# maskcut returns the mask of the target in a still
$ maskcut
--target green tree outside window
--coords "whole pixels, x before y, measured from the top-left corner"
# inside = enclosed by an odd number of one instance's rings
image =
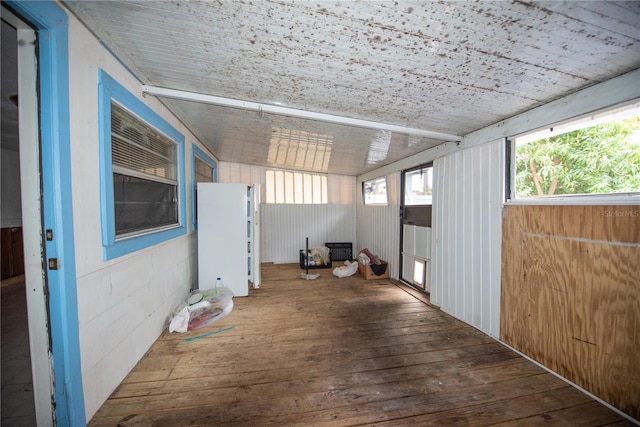
[[[516,177],[515,181],[516,197],[526,197],[552,195],[633,192],[640,192],[640,116],[609,122],[522,144],[516,144]]]

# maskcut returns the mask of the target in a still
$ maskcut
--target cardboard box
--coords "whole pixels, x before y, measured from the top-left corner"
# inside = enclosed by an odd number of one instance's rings
[[[367,280],[372,280],[389,278],[389,269],[388,264],[385,260],[380,260],[381,264],[378,266],[373,266],[375,270],[376,268],[384,269],[384,272],[382,274],[378,275],[375,274],[370,265],[365,265],[359,262],[358,263],[358,269],[361,276]]]

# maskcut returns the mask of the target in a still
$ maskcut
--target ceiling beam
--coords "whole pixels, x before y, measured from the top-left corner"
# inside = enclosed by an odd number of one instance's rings
[[[444,141],[461,141],[462,137],[457,135],[401,126],[322,113],[307,111],[274,105],[264,104],[197,93],[152,86],[142,85],[142,96],[150,95],[209,104],[225,107],[254,111],[260,113],[267,113],[286,116],[352,126],[380,130],[385,130],[402,134],[414,135]]]

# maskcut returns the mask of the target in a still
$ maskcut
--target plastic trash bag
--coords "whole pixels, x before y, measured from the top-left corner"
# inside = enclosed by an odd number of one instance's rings
[[[351,262],[348,260],[346,260],[341,267],[336,267],[333,271],[333,275],[339,278],[348,277],[356,273],[358,269],[358,262]]]
[[[179,332],[181,333],[201,328],[207,326],[224,317],[233,309],[233,292],[229,289],[223,286],[216,286],[215,288],[207,290],[198,289],[191,292],[188,298],[173,310],[168,327],[169,332]]]

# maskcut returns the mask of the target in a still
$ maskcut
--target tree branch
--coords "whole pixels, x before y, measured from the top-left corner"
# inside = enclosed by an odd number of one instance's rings
[[[558,180],[556,168],[555,167],[552,171],[552,182],[549,189],[548,195],[552,195],[554,194],[557,187]],[[560,158],[556,156],[553,160],[556,167],[560,164]]]
[[[530,162],[530,168],[536,188],[539,196],[545,195],[544,194],[540,181],[540,178],[538,174],[537,175],[537,170],[533,158],[531,158],[529,164]]]

